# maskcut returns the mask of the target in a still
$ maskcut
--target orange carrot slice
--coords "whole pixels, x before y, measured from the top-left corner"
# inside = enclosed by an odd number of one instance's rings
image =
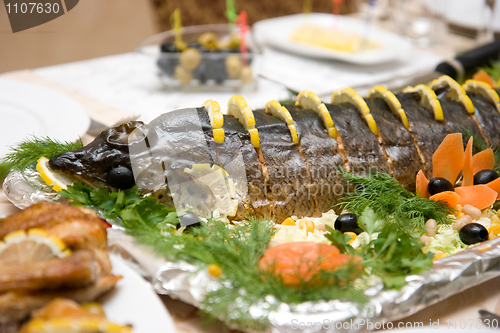
[[[498,195],[496,191],[485,185],[474,185],[472,186],[458,187],[454,189],[460,196],[460,200],[458,203],[463,206],[467,204],[471,205],[481,210],[489,207],[494,204]]]
[[[486,184],[486,186],[492,189],[497,192],[497,196],[496,200],[500,200],[500,177]]]
[[[417,173],[416,180],[416,192],[418,196],[423,198],[427,198],[429,197],[428,186],[429,181],[426,177],[422,170],[421,170]]]
[[[464,164],[462,170],[463,177],[462,182],[462,186],[472,186],[473,184],[473,158],[472,153],[473,137],[470,137],[465,150],[464,155]]]
[[[473,163],[473,174],[475,174],[480,171],[483,170],[489,170],[493,169],[495,162],[495,158],[494,154],[493,149],[489,148],[478,153],[473,156],[472,165]]]
[[[460,199],[460,195],[453,191],[444,191],[433,195],[428,198],[431,200],[440,202],[443,204],[447,205],[451,207],[454,207],[459,203]]]
[[[290,286],[299,286],[301,282],[313,284],[317,279],[317,275],[320,271],[327,272],[332,272],[340,268],[349,263],[357,264],[356,258],[350,255],[340,254],[338,248],[332,245],[309,242],[289,242],[273,247],[267,250],[259,262],[259,266],[263,271],[267,271],[278,277],[282,278],[284,284]]]
[[[454,184],[464,164],[464,153],[461,133],[454,133],[446,136],[434,153],[432,158],[433,168],[433,177],[441,177],[447,179],[453,184]]]
[[[476,80],[484,82],[488,84],[492,87],[495,87],[495,83],[494,81],[489,74],[488,75],[485,71],[481,69],[474,74],[472,78],[474,80]]]

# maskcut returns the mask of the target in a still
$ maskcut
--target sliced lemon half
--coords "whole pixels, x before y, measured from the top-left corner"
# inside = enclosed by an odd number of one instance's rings
[[[488,84],[484,82],[476,80],[467,80],[462,86],[464,90],[468,93],[472,93],[480,95],[495,105],[498,111],[500,112],[500,99],[497,92]]]
[[[336,105],[344,103],[348,103],[354,105],[360,113],[360,114],[367,124],[374,135],[379,135],[379,130],[377,125],[373,117],[370,113],[370,111],[365,101],[354,89],[350,88],[344,88],[333,93],[331,101],[332,104]]]
[[[314,111],[322,118],[324,125],[327,129],[330,135],[331,136],[337,139],[339,134],[336,128],[329,112],[325,105],[321,101],[319,97],[315,93],[308,91],[304,90],[297,95],[296,105],[300,106],[303,108],[310,109]]]
[[[252,110],[248,106],[246,101],[243,97],[239,95],[235,95],[229,100],[228,105],[228,114],[235,116],[240,122],[248,131],[250,135],[251,141],[254,147],[260,148],[260,141],[258,131],[255,127],[255,118]]]
[[[49,159],[42,156],[37,161],[36,169],[40,174],[41,177],[46,184],[52,187],[52,189],[56,191],[60,191],[67,188],[67,186],[73,184],[73,180],[69,177],[59,172],[52,170],[49,165]]]
[[[409,86],[402,90],[405,93],[418,93],[420,96],[420,105],[430,110],[434,113],[435,120],[442,121],[444,118],[442,108],[440,103],[434,91],[430,87],[420,84],[414,87]]]
[[[42,229],[34,228],[27,231],[21,230],[9,233],[4,238],[0,243],[0,262],[3,264],[10,263],[27,264],[33,262],[46,260],[54,258],[62,258],[68,256],[71,252],[61,240],[55,236],[49,235]]]
[[[374,97],[375,98],[382,98],[387,104],[391,110],[402,122],[406,129],[409,129],[410,127],[406,114],[403,109],[400,102],[394,94],[384,86],[378,85],[369,90],[367,97],[370,98]]]
[[[231,217],[236,215],[238,207],[238,200],[236,199],[236,188],[233,180],[223,168],[217,165],[210,166],[210,164],[193,164],[191,168],[185,168],[184,172],[190,175],[195,180],[207,186],[210,190],[216,199],[215,208],[217,214],[224,217]]]
[[[449,86],[452,90],[446,94],[446,96],[456,101],[464,106],[469,114],[473,114],[475,111],[473,104],[469,97],[467,95],[463,87],[457,82],[447,75],[444,75],[434,80],[429,84],[430,88],[434,91],[440,87],[445,86]]]
[[[271,114],[277,118],[285,122],[289,129],[293,142],[298,143],[298,137],[296,127],[293,123],[293,119],[288,110],[277,101],[275,100],[266,103],[265,112]]]
[[[214,141],[218,143],[224,143],[225,134],[224,129],[222,129],[224,119],[219,104],[215,101],[211,99],[206,101],[201,105],[207,110],[213,131]]]

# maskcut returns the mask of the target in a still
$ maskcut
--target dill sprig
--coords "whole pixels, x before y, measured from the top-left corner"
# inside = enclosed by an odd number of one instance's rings
[[[75,142],[61,142],[47,137],[45,138],[40,138],[33,136],[20,143],[16,146],[10,147],[10,153],[0,161],[0,179],[3,179],[10,170],[23,170],[43,156],[51,158],[64,152],[80,148],[83,146],[81,139],[79,139]]]
[[[341,170],[344,179],[349,183],[354,185],[354,192],[348,193],[340,204],[341,209],[360,215],[367,207],[371,208],[378,216],[388,222],[396,222],[402,230],[423,232],[425,229],[425,222],[429,219],[433,219],[440,223],[449,223],[450,219],[448,216],[452,211],[451,207],[445,206],[438,202],[419,197],[415,194],[402,187],[396,180],[386,173],[376,173],[369,177],[358,176]]]

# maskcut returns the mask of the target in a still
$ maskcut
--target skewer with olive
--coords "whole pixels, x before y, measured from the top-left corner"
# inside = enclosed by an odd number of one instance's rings
[[[252,79],[252,74],[250,64],[251,57],[240,53],[239,39],[233,38],[226,40],[219,39],[215,33],[207,32],[199,36],[197,40],[188,44],[186,48],[181,49],[173,42],[165,41],[160,47],[161,54],[157,62],[158,67],[167,75],[178,80],[183,84],[190,84],[193,80],[197,80],[200,84],[204,84],[211,80],[218,84],[222,84],[227,80],[241,80],[242,83],[249,83]]]

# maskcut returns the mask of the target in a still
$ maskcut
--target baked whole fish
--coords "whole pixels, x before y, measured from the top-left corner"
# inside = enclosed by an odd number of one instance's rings
[[[387,172],[409,189],[414,189],[416,174],[421,168],[429,178],[432,168],[432,155],[447,133],[467,132],[496,147],[500,147],[500,116],[497,92],[478,81],[468,81],[462,86],[448,77],[441,77],[427,86],[408,87],[402,92],[395,94],[379,86],[372,89],[366,98],[362,98],[351,89],[344,89],[333,94],[331,103],[323,103],[311,92],[300,92],[294,105],[282,105],[275,101],[269,102],[265,109],[251,111],[240,96],[233,97],[229,103],[228,115],[222,115],[216,103],[208,100],[203,107],[177,110],[162,115],[146,125],[141,122],[130,122],[105,131],[87,146],[52,158],[49,163],[52,169],[74,176],[81,181],[94,186],[106,186],[112,189],[132,187],[135,183],[145,194],[152,194],[161,202],[177,208],[214,209],[215,201],[236,202],[234,211],[226,215],[235,220],[243,219],[248,214],[258,218],[271,217],[280,222],[291,216],[318,216],[332,208],[344,194],[347,188],[337,168],[367,176],[372,170]],[[219,178],[234,185],[228,186],[227,194],[215,193],[216,176],[209,176],[209,170],[219,172]]]

